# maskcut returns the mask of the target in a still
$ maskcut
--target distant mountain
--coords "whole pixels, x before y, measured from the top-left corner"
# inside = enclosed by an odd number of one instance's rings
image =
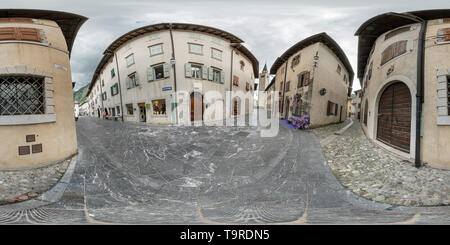
[[[81,104],[87,99],[87,95],[89,84],[85,86],[74,92],[73,97],[74,95],[74,101],[78,101],[80,105]]]

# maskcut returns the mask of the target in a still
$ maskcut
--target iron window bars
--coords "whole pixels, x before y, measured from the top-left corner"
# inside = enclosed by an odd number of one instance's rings
[[[45,114],[45,97],[44,80],[42,77],[22,76],[0,76],[0,116],[11,115],[22,115]]]

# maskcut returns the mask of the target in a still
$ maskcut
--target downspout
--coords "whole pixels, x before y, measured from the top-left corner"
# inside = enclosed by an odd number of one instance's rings
[[[230,45],[233,47],[231,51],[231,56],[230,73],[230,101],[230,117],[232,116],[233,110],[232,96],[233,76],[233,62],[234,52],[236,48],[240,46],[240,44],[238,43],[231,43]]]
[[[177,95],[177,89],[176,70],[176,64],[175,62],[171,65],[173,66],[174,80],[174,92],[175,110],[175,114],[176,124],[178,124],[178,116]],[[172,52],[172,56],[171,60],[175,61],[175,54],[173,37],[172,30],[172,23],[169,24],[169,29],[171,41]]]
[[[281,106],[282,104],[281,111],[284,115],[285,113],[284,109],[285,97],[286,86],[287,70],[288,64],[287,60],[282,60],[285,62],[286,62],[285,68],[285,72],[283,84],[283,92],[282,101]]]
[[[117,75],[119,88],[120,102],[122,122],[124,121],[124,113],[123,106],[122,95],[120,79],[120,75],[118,63],[117,56],[115,52],[114,51],[115,62],[116,60]]]
[[[390,13],[393,15],[416,21],[416,22],[421,24],[421,28],[419,33],[418,42],[417,68],[417,78],[416,109],[416,133],[415,156],[415,167],[420,169],[421,165],[421,128],[422,104],[424,101],[424,75],[425,53],[425,43],[426,35],[427,21],[417,16],[410,14],[411,13],[404,14]]]
[[[421,121],[422,113],[422,104],[424,101],[424,76],[425,54],[425,40],[426,36],[427,21],[422,19],[418,42],[417,70],[417,83],[416,106],[416,134],[415,157],[415,167],[417,168],[421,167],[421,129],[422,119]]]
[[[101,118],[105,119],[104,116],[104,111],[105,111],[103,99],[103,93],[102,89],[103,85],[102,84],[102,80],[100,76],[100,91],[101,97],[102,113]]]

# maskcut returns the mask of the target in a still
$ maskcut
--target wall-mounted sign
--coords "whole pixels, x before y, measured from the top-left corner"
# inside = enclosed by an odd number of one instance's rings
[[[162,91],[168,91],[172,90],[172,87],[170,86],[166,87],[164,87],[163,86]]]

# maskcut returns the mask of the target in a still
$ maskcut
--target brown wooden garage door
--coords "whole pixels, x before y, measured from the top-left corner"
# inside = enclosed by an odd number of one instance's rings
[[[381,141],[399,150],[409,153],[410,147],[411,108],[411,96],[408,88],[403,82],[397,82],[388,86],[383,93],[380,99],[378,113],[377,140]]]

